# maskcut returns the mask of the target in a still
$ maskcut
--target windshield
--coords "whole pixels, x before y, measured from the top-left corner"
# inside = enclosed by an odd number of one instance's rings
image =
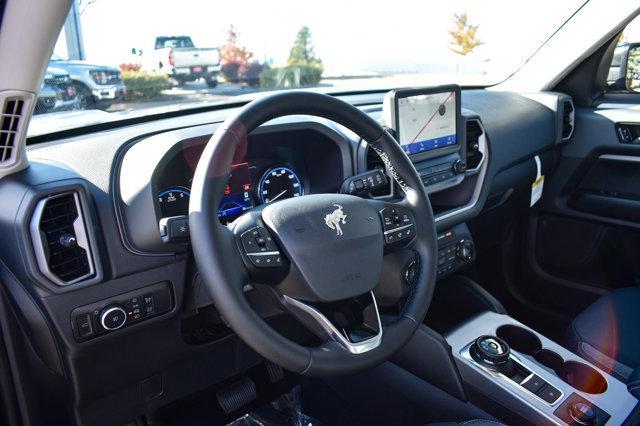
[[[29,136],[113,120],[242,99],[259,92],[297,88],[310,88],[329,93],[351,92],[453,83],[465,86],[487,86],[501,82],[512,74],[583,4],[584,0],[499,1],[495,0],[475,1],[467,0],[433,1],[397,0],[393,2],[326,0],[315,4],[289,0],[273,2],[246,0],[242,2],[213,2],[205,0],[76,0],[54,49],[53,62],[69,74],[69,80],[44,81],[29,132]]]

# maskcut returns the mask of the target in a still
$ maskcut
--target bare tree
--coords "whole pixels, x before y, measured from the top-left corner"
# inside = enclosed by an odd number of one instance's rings
[[[98,0],[77,0],[78,9],[81,16],[83,14],[87,7],[95,3]]]

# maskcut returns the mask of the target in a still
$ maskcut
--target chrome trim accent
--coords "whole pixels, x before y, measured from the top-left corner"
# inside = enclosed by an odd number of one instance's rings
[[[488,146],[486,138],[486,133],[481,121],[477,118],[473,118],[468,121],[476,120],[482,130],[482,134],[479,138],[479,149],[483,156],[481,161],[477,168],[467,172],[467,176],[478,173],[478,180],[474,189],[471,200],[465,205],[459,208],[445,212],[435,217],[435,223],[454,217],[474,208],[477,204],[482,190],[488,166],[489,156]]]
[[[565,394],[561,389],[556,388],[560,393],[559,397],[551,403],[547,402],[537,395],[522,386],[535,375],[515,354],[511,353],[509,358],[525,370],[530,371],[530,374],[519,384],[503,374],[485,366],[477,362],[470,354],[470,347],[475,343],[471,342],[459,352],[463,357],[471,361],[475,365],[491,375],[495,378],[508,383],[516,388],[524,391],[533,396],[538,400],[543,403],[553,406],[563,399]]]
[[[272,252],[267,252],[251,253],[247,253],[248,256],[265,256],[274,255],[278,255],[282,254],[278,251],[270,251]]]
[[[640,156],[624,155],[606,154],[598,156],[598,159],[614,161],[629,162],[640,162]]]
[[[328,318],[315,308],[305,303],[290,297],[286,295],[282,295],[282,299],[286,305],[294,309],[300,310],[315,322],[315,324],[319,325],[329,338],[335,341],[353,354],[362,354],[370,351],[376,348],[381,344],[382,338],[382,327],[379,312],[374,294],[370,292],[375,310],[379,332],[374,336],[361,342],[355,343],[349,341],[344,336],[333,324]]]
[[[127,316],[127,315],[126,311],[122,308],[118,306],[114,306],[107,309],[103,312],[101,313],[100,318],[100,323],[103,328],[110,331],[116,330],[124,326],[126,322]],[[105,324],[105,319],[107,315],[114,311],[119,311],[123,313],[125,318],[123,322],[118,326],[113,328],[107,327]]]
[[[401,226],[401,227],[396,228],[385,231],[384,230],[384,235],[403,230],[415,225],[412,223],[410,224]]]
[[[77,191],[66,191],[61,193],[45,197],[38,202],[32,215],[29,227],[36,260],[41,273],[55,284],[59,286],[66,286],[74,284],[84,280],[94,275],[95,271],[93,257],[84,220],[84,215],[81,201]],[[77,244],[86,251],[89,268],[88,273],[73,280],[66,282],[62,280],[52,273],[48,264],[48,254],[47,243],[45,238],[40,230],[40,222],[42,215],[47,203],[53,199],[68,195],[73,194],[78,214],[73,224]]]
[[[566,98],[562,100],[562,108],[561,112],[562,116],[562,122],[564,122],[564,103],[568,102],[569,103],[570,103],[572,107],[572,111],[569,116],[569,121],[571,126],[571,130],[570,134],[566,137],[561,137],[562,141],[566,141],[570,139],[572,136],[574,132],[575,126],[575,106],[571,98]],[[561,134],[562,132],[562,127],[561,129]]]

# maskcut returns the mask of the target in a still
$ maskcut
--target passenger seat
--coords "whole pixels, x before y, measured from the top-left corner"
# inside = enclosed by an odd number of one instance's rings
[[[628,383],[633,370],[640,367],[640,286],[615,290],[608,295],[600,298],[579,315],[573,322],[568,332],[568,341],[569,347],[582,357],[598,366],[623,382]]]

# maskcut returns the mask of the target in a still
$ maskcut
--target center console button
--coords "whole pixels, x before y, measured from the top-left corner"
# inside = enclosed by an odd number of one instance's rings
[[[527,380],[521,384],[524,388],[535,394],[545,385],[548,383],[538,376],[534,374],[533,376],[532,376]]]
[[[536,394],[545,401],[551,404],[555,403],[561,396],[561,391],[549,384],[545,384]]]

